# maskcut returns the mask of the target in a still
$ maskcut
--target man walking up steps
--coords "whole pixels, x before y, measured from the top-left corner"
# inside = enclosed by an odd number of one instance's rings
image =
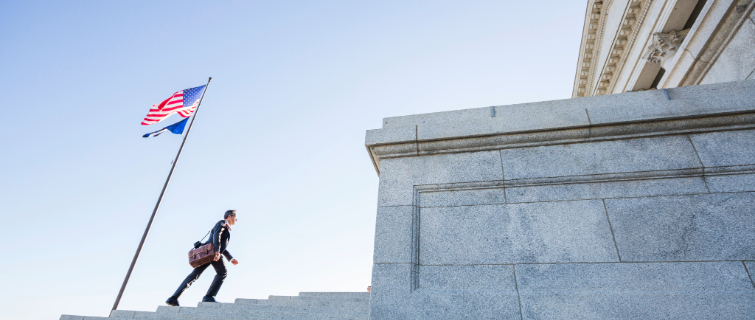
[[[178,299],[185,289],[190,287],[193,282],[197,280],[205,269],[212,265],[216,272],[215,277],[206,294],[201,301],[206,302],[217,302],[214,298],[217,294],[227,275],[227,271],[224,260],[221,258],[221,254],[234,265],[239,264],[227,250],[230,238],[231,227],[238,221],[237,218],[236,210],[227,210],[224,215],[224,219],[217,222],[210,233],[210,238],[204,244],[212,243],[216,253],[213,261],[204,264],[194,269],[185,279],[178,288],[173,295],[166,300],[166,304],[173,306],[179,306]]]

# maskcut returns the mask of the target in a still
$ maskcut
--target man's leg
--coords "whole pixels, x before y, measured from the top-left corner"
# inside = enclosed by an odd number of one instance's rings
[[[223,282],[227,275],[227,269],[224,261],[222,257],[219,261],[214,261],[211,263],[215,270],[216,274],[210,287],[206,295],[202,301],[215,302],[213,297],[217,295],[221,286],[222,286]]]
[[[200,266],[194,269],[184,280],[175,292],[171,298],[178,299],[183,292],[185,290],[191,286],[200,276],[207,267],[209,267],[210,263],[205,264]]]

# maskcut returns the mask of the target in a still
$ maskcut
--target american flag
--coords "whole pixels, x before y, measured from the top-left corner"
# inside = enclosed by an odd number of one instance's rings
[[[144,125],[150,125],[162,121],[174,113],[178,113],[182,117],[186,118],[190,116],[198,106],[201,97],[206,85],[201,86],[179,91],[175,93],[169,98],[158,104],[153,105],[141,124]]]

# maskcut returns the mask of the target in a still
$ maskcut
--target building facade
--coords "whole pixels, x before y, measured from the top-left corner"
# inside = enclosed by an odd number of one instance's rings
[[[572,96],[579,97],[714,83],[737,81],[753,78],[755,67],[755,21],[752,16],[755,3],[751,0],[589,0],[586,14]]]
[[[369,319],[755,319],[755,56],[755,0],[589,0],[571,99],[387,118],[380,129],[367,131],[365,145],[380,178]]]

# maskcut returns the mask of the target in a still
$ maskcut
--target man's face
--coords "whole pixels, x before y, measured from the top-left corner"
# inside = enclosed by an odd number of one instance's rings
[[[235,225],[235,224],[237,220],[237,214],[235,215],[229,215],[227,220],[230,225]]]

